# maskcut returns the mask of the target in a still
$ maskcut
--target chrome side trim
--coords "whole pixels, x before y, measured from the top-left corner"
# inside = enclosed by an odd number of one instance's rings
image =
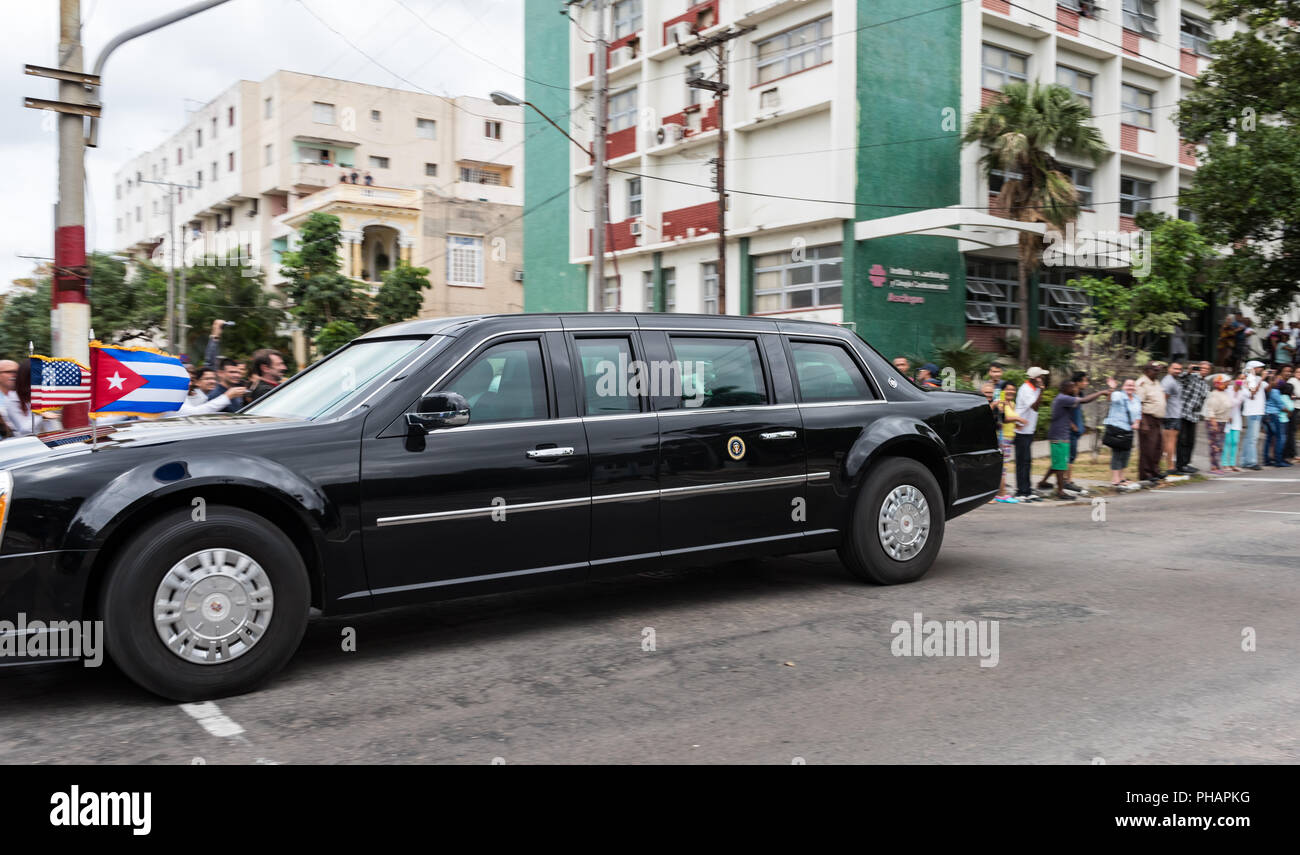
[[[380,527],[387,527],[427,522],[484,517],[490,517],[493,513],[501,511],[513,513],[589,505],[591,501],[590,497],[568,499],[475,508],[392,517],[379,518],[376,523]]]
[[[803,408],[815,408],[838,407],[877,404],[884,404],[888,402],[881,399],[875,399],[865,400],[834,402],[805,403],[798,405]]]
[[[988,497],[997,493],[996,489],[974,496],[958,500],[951,503],[954,506]]]
[[[487,430],[494,430],[518,427],[537,427],[551,425],[575,425],[583,423],[581,418],[564,418],[560,419],[531,420],[503,422],[476,425],[472,423],[466,426],[438,429],[430,432],[427,436],[432,437],[448,433],[457,433]]]
[[[381,518],[377,520],[377,527],[388,527],[429,522],[487,517],[498,511],[513,513],[629,501],[638,501],[668,495],[674,496],[742,490],[827,479],[831,476],[828,471],[803,475],[787,476],[759,479],[747,479],[722,483],[640,491],[539,502],[463,509],[449,511]]]
[[[969,456],[976,455],[996,454],[1000,455],[1001,451],[997,448],[960,453],[949,455],[949,457]]]
[[[724,414],[741,412],[764,411],[795,409],[800,405],[794,404],[765,404],[763,405],[752,405],[736,407],[710,408],[699,407],[693,408],[684,408],[658,411],[659,416],[676,416],[706,413],[711,414]]]

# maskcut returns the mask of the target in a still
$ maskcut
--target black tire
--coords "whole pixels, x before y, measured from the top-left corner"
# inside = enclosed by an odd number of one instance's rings
[[[883,585],[910,583],[919,579],[928,571],[940,549],[944,533],[945,509],[942,491],[931,472],[922,464],[907,458],[890,458],[874,466],[867,474],[859,489],[839,553],[842,562],[854,576],[865,581]],[[882,506],[895,489],[909,486],[919,490],[928,506],[929,526],[926,538],[918,551],[903,560],[891,556],[887,551],[878,527]]]
[[[305,633],[310,607],[310,585],[301,556],[285,534],[258,515],[231,506],[209,505],[204,519],[195,522],[188,507],[170,512],[133,535],[117,553],[101,594],[100,607],[109,657],[135,682],[155,694],[177,701],[205,700],[245,693],[263,684],[291,659]],[[164,578],[177,563],[205,549],[237,550],[260,565],[271,588],[272,602],[263,632],[244,652],[227,660],[209,664],[194,663],[167,647],[155,626],[155,599]]]

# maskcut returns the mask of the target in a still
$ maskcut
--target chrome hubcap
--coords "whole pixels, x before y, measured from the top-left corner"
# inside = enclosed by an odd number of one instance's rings
[[[885,552],[892,558],[899,561],[906,561],[916,556],[925,546],[931,525],[929,506],[920,490],[912,485],[901,485],[892,490],[884,499],[878,517],[878,535]]]
[[[199,664],[218,664],[232,660],[248,652],[264,635],[271,621],[273,609],[273,591],[270,581],[262,567],[248,555],[234,549],[207,549],[192,554],[176,563],[162,579],[155,596],[154,613],[156,630],[167,648],[186,661]]]

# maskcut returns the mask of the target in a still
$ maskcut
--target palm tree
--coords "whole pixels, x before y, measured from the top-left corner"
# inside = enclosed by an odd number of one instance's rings
[[[986,173],[1018,174],[1021,178],[1005,180],[996,205],[1018,221],[1047,223],[1049,230],[1061,232],[1078,217],[1078,196],[1070,176],[1064,172],[1056,158],[1057,153],[1098,163],[1109,151],[1092,122],[1091,109],[1062,85],[1031,83],[1008,83],[998,97],[972,116],[962,140],[964,144],[979,143],[988,149],[979,162]],[[1036,234],[1026,231],[1019,234],[1018,267],[1020,314],[1020,362],[1027,363],[1029,356],[1029,276],[1041,259],[1043,240]]]

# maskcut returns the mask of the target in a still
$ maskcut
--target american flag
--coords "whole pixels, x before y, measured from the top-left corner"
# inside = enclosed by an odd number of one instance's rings
[[[37,411],[61,407],[67,404],[88,401],[90,397],[91,377],[89,370],[72,360],[32,356],[32,369],[31,409]]]

